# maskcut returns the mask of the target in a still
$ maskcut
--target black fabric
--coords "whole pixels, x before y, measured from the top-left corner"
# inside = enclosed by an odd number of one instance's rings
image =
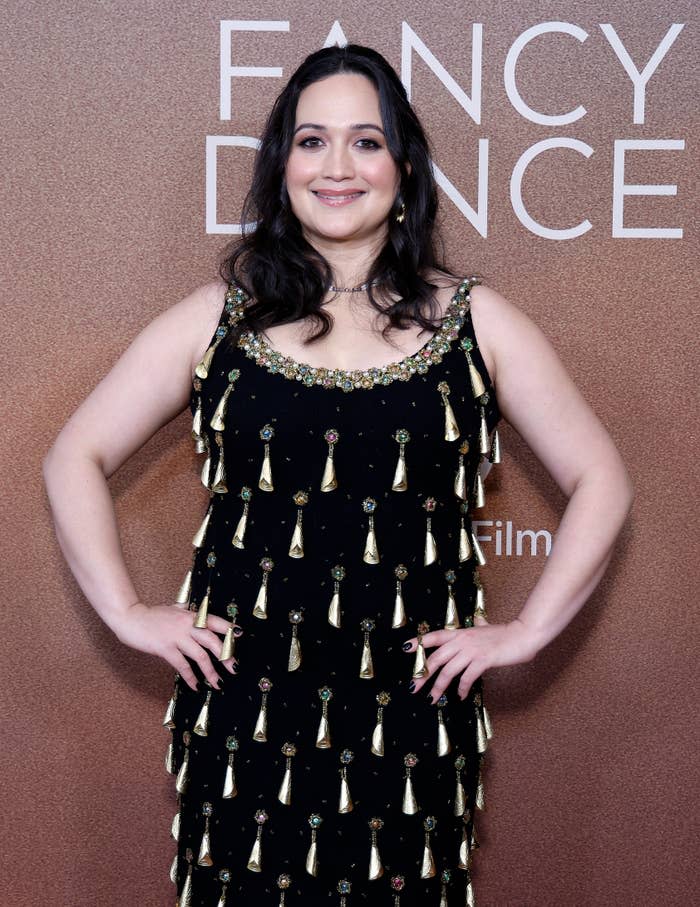
[[[479,406],[472,393],[467,360],[459,340],[468,336],[475,347],[470,354],[487,387],[489,430],[499,421],[498,408],[467,312],[448,351],[423,374],[353,391],[313,386],[270,371],[238,349],[220,343],[201,391],[205,426],[215,467],[218,451],[209,421],[235,367],[241,372],[229,399],[223,436],[228,493],[212,495],[213,508],[205,543],[196,553],[191,600],[195,608],[211,585],[209,612],[226,616],[226,605],[235,600],[244,634],[236,643],[237,677],[220,668],[224,686],[212,692],[208,736],[192,735],[189,751],[189,785],[181,799],[178,892],[187,873],[186,848],[194,853],[191,904],[217,907],[222,887],[219,870],[230,869],[226,905],[279,905],[278,874],[291,874],[285,907],[340,904],[337,882],[346,877],[353,885],[346,904],[395,904],[389,878],[398,872],[406,876],[400,906],[440,904],[441,869],[453,870],[446,897],[449,906],[465,905],[466,870],[456,869],[464,823],[453,815],[457,755],[467,758],[462,776],[472,816],[478,771],[474,694],[481,690],[481,677],[462,702],[452,681],[443,713],[452,748],[448,756],[437,757],[438,708],[426,698],[431,682],[418,694],[409,693],[414,656],[401,650],[421,620],[440,630],[445,618],[448,568],[457,572],[454,587],[461,626],[473,615],[475,560],[458,563],[459,503],[453,488],[461,441],[468,439],[467,487],[472,489],[479,462]],[[176,769],[183,761],[183,730],[192,731],[207,692],[203,683],[196,693],[178,679],[174,737]],[[361,503],[368,495],[376,499],[375,527],[381,563],[371,566],[362,560],[368,520]],[[409,488],[401,493],[390,490],[400,447],[391,435],[401,427],[411,432],[405,451]],[[334,453],[338,489],[323,493],[319,488],[328,449],[323,433],[332,427],[340,434]],[[302,488],[310,494],[303,512],[304,558],[287,555],[297,515],[293,494]],[[411,773],[420,810],[416,815],[403,815],[404,755],[413,752],[420,760]],[[315,745],[321,710],[318,690],[326,684],[334,691],[328,709],[332,747],[318,750]],[[268,742],[255,742],[252,736],[262,697],[257,683],[264,675],[273,681],[268,700]],[[438,499],[432,521],[439,561],[423,566],[426,514],[422,506],[427,495]],[[393,570],[400,562],[409,569],[402,586],[408,621],[401,629],[390,628],[397,580]],[[274,492],[257,487],[265,446],[258,433],[267,422],[275,428],[270,447]],[[287,671],[291,634],[289,610],[300,608],[305,616],[298,630],[303,660],[300,670]],[[367,823],[375,816],[384,820],[377,837],[385,874],[378,880],[368,881],[371,833]],[[268,584],[268,620],[251,615],[262,577],[260,561],[265,555],[275,560]],[[384,711],[385,756],[370,752],[379,690],[392,696]],[[355,809],[339,815],[340,753],[346,747],[355,753],[346,773]],[[270,815],[262,834],[262,873],[245,868],[256,834],[255,812],[261,807]],[[305,859],[311,838],[308,817],[314,812],[324,818],[318,833],[319,876],[306,874]],[[430,840],[438,874],[429,880],[420,879],[426,816],[438,819]],[[346,568],[341,584],[342,626],[335,629],[327,620],[336,563]],[[444,441],[445,411],[437,384],[446,380],[460,432],[459,441]],[[229,734],[239,739],[234,765],[239,795],[222,800]],[[364,617],[376,621],[370,639],[375,677],[359,678]],[[214,806],[210,824],[213,867],[196,866],[204,825],[202,803]],[[232,537],[244,506],[238,492],[244,484],[253,490],[243,550],[232,546]],[[286,764],[281,746],[293,742],[291,806],[276,799]],[[217,556],[213,568],[205,560],[212,550]]]

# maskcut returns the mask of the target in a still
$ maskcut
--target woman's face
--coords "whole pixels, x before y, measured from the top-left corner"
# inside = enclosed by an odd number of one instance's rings
[[[378,94],[372,82],[362,74],[335,74],[308,86],[300,94],[296,112],[295,131],[285,173],[287,190],[293,212],[302,225],[303,234],[312,245],[316,241],[323,244],[362,240],[382,241],[386,233],[388,215],[394,204],[400,184],[400,172],[388,150],[380,114]]]

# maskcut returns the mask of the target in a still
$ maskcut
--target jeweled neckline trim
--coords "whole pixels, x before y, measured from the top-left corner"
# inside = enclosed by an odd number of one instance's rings
[[[448,305],[441,326],[417,352],[385,366],[359,370],[331,369],[309,365],[277,351],[254,330],[242,331],[237,343],[246,356],[270,372],[301,383],[306,386],[319,386],[327,388],[337,388],[347,391],[372,388],[377,385],[388,385],[397,380],[407,381],[415,374],[425,374],[432,365],[440,362],[445,354],[450,350],[464,322],[470,303],[468,291],[476,281],[472,279],[462,283]]]

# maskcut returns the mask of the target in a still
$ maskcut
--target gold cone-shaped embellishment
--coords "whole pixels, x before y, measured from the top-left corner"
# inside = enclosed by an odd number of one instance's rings
[[[264,491],[269,492],[274,490],[271,467],[271,462],[269,450],[269,445],[266,445],[264,457],[258,482],[258,487]]]
[[[313,839],[310,845],[307,853],[305,867],[308,874],[314,877],[318,875],[317,841]]]
[[[486,706],[482,703],[481,710],[482,708],[482,714],[485,732],[488,740],[492,738],[493,734],[493,730],[489,715],[487,711]]]
[[[402,807],[403,813],[412,815],[418,812],[418,806],[413,787],[412,780],[408,774],[405,780]]]
[[[340,773],[341,777],[340,788],[338,812],[342,814],[351,812],[354,808],[354,804],[351,796],[347,778],[347,773],[348,767],[354,758],[354,753],[348,749],[344,749],[340,754],[340,760],[341,766]]]
[[[465,527],[465,515],[467,512],[467,503],[461,505],[462,515],[460,519],[459,542],[459,554],[458,556],[460,563],[467,561],[472,557],[472,548],[468,533]]]
[[[243,512],[239,519],[232,541],[232,545],[242,550],[245,546],[245,532],[247,527],[248,511],[248,505],[246,501]]]
[[[374,673],[373,662],[369,639],[369,635],[375,629],[375,623],[373,619],[366,618],[361,621],[361,628],[364,635],[359,676],[364,679],[370,679],[374,677]]]
[[[208,448],[208,442],[206,436],[200,436],[195,439],[195,453],[200,454],[207,452]]]
[[[300,643],[296,635],[291,641],[288,662],[288,671],[292,671],[297,670],[300,666],[302,661]]]
[[[261,872],[262,867],[261,840],[259,834],[255,840],[250,853],[247,864],[247,869],[256,872]]]
[[[189,778],[189,749],[185,748],[183,759],[177,774],[175,787],[177,793],[184,794],[187,789]]]
[[[475,907],[475,896],[473,887],[473,883],[470,878],[466,885],[465,896],[465,907]]]
[[[212,692],[210,689],[206,695],[205,699],[193,729],[194,733],[200,736],[208,736],[209,714],[209,709]]]
[[[495,465],[501,463],[501,453],[500,440],[498,430],[496,427],[493,434],[491,448],[489,456],[490,462]]]
[[[170,879],[173,884],[177,884],[178,853],[175,853],[170,867],[169,876]],[[178,904],[181,902],[178,898]]]
[[[466,806],[466,796],[464,786],[458,775],[454,801],[454,815],[457,817],[461,817],[464,813]]]
[[[462,839],[460,844],[458,858],[458,869],[468,870],[470,863],[470,856],[469,843],[465,824],[463,831]]]
[[[301,510],[299,510],[297,516],[296,522],[291,541],[288,553],[290,557],[296,558],[300,558],[304,556],[303,537],[302,514]]]
[[[197,628],[207,628],[208,611],[210,591],[210,587],[208,587],[204,597],[199,605],[194,617],[193,625]]]
[[[363,510],[368,516],[368,528],[363,555],[363,562],[370,564],[378,564],[380,560],[374,526],[374,515],[378,504],[374,498],[368,497],[362,501]]]
[[[225,418],[228,401],[234,386],[234,383],[229,383],[218,403],[210,422],[210,427],[215,431],[224,431],[225,427]]]
[[[457,629],[460,625],[456,602],[453,590],[453,584],[456,580],[456,576],[454,570],[448,570],[445,574],[448,584],[448,595],[444,625],[444,629],[451,630]]]
[[[285,805],[291,805],[291,786],[292,782],[291,773],[291,766],[289,763],[285,769],[282,782],[278,794],[279,801]]]
[[[227,332],[226,328],[222,326],[217,331],[217,337],[213,344],[211,344],[205,352],[202,359],[195,368],[195,375],[199,378],[203,380],[208,377],[209,371],[216,349]]]
[[[253,739],[259,742],[267,742],[267,711],[266,707],[261,707],[257,718],[254,730]]]
[[[371,752],[376,755],[380,756],[384,756],[384,745],[383,724],[382,720],[378,720],[373,731],[371,746]]]
[[[375,531],[371,524],[367,534],[363,555],[363,562],[370,564],[378,564],[380,560]]]
[[[190,865],[177,903],[177,907],[192,907],[192,868]]]
[[[428,671],[427,666],[427,661],[423,644],[419,642],[416,652],[413,669],[412,677],[415,679],[421,678],[426,675]]]
[[[227,493],[228,491],[226,481],[224,450],[223,443],[220,447],[219,457],[213,480],[210,488],[213,493]]]
[[[328,616],[328,623],[337,628],[341,626],[340,594],[340,592],[334,590],[329,607]]]
[[[207,449],[207,456],[203,464],[200,477],[201,479],[201,483],[207,488],[209,488],[209,477],[211,465],[211,455]]]
[[[393,438],[399,445],[399,455],[392,484],[392,490],[401,492],[407,490],[407,471],[405,455],[405,445],[410,441],[410,433],[405,429],[399,429],[394,433]]]
[[[429,517],[428,520],[426,531],[424,551],[424,565],[426,566],[432,564],[437,560],[437,547],[435,538],[431,530],[431,522]]]
[[[471,540],[475,557],[477,562],[479,566],[484,566],[487,562],[486,558],[481,547],[477,538],[473,531],[471,533]]]
[[[444,719],[443,710],[447,700],[444,694],[438,699],[438,714],[437,753],[439,757],[448,755],[452,749]]]
[[[173,693],[170,698],[167,705],[164,717],[162,722],[162,726],[169,729],[173,729],[175,726],[175,721],[174,721],[176,701],[177,691],[177,687],[175,687]]]
[[[326,460],[321,481],[321,491],[324,492],[335,490],[338,486],[336,473],[334,465],[334,460],[332,454],[329,449],[329,453]]]
[[[483,480],[480,472],[477,471],[475,476],[474,489],[474,508],[482,508],[485,504],[485,496]]]
[[[404,602],[402,592],[401,583],[397,581],[397,585],[392,616],[392,623],[391,625],[393,629],[399,628],[405,625],[407,621]]]
[[[202,837],[197,863],[200,866],[204,866],[208,867],[213,865],[213,860],[211,854],[211,845],[209,828],[209,824],[207,821],[205,830]]]
[[[469,371],[473,394],[475,398],[481,397],[485,392],[485,387],[481,376],[472,359],[469,351],[465,350],[465,354],[468,362]]]
[[[491,448],[491,444],[486,416],[484,406],[480,406],[480,424],[479,435],[480,455],[487,456],[490,452]]]
[[[229,757],[229,761],[226,768],[224,782],[222,797],[224,799],[231,799],[237,796],[238,793],[232,757]]]
[[[467,500],[466,470],[463,457],[460,456],[458,467],[455,477],[454,486],[454,492],[455,496],[462,500]]]
[[[235,645],[235,636],[233,627],[229,627],[226,632],[219,660],[224,661],[228,660],[234,657]]]
[[[199,394],[197,398],[197,403],[193,419],[191,433],[192,438],[195,439],[199,438],[202,434],[202,403],[201,394]]]
[[[165,761],[165,769],[167,773],[171,774],[175,774],[175,761],[174,744],[172,740],[171,740],[168,745],[166,752]]]
[[[451,391],[449,386],[446,381],[442,381],[438,384],[437,388],[441,395],[445,411],[445,422],[444,439],[448,441],[454,441],[458,439],[460,432],[454,413],[448,398]]]
[[[484,590],[475,571],[475,580],[476,586],[474,610],[474,614],[482,614],[484,617],[486,612],[485,605],[485,599]]]
[[[265,574],[258,591],[252,615],[260,619],[267,619],[267,574]]]
[[[426,844],[424,847],[421,868],[421,878],[426,879],[435,876],[436,872],[435,864],[430,846]]]
[[[480,845],[477,836],[475,823],[473,820],[472,825],[470,843],[470,850],[476,850]]]
[[[477,751],[480,753],[484,753],[487,748],[488,742],[480,709],[477,705],[475,708],[476,718]]]
[[[475,807],[482,811],[485,809],[484,792],[484,787],[482,779],[481,767],[479,773],[477,787],[475,797]]]
[[[203,520],[192,541],[193,548],[201,548],[203,545],[212,512],[213,505],[210,505]]]
[[[316,740],[316,748],[330,748],[331,744],[329,725],[327,717],[323,716],[320,718]]]
[[[337,478],[334,463],[334,448],[339,439],[339,433],[336,429],[330,428],[324,434],[324,438],[328,445],[328,451],[320,486],[322,492],[329,492],[335,490],[338,486]]]
[[[176,597],[176,604],[188,604],[190,599],[192,583],[192,569],[189,569],[180,587]]]
[[[341,777],[341,782],[338,813],[346,813],[351,812],[354,806],[350,793],[348,782],[345,777]]]
[[[371,880],[376,880],[382,877],[384,870],[379,851],[378,845],[375,840],[371,843],[368,879]]]

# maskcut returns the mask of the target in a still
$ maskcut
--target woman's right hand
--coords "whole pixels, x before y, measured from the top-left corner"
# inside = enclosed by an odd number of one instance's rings
[[[137,601],[128,608],[112,627],[119,640],[134,649],[164,658],[193,690],[197,690],[197,678],[186,658],[193,660],[200,668],[204,676],[215,689],[219,689],[220,677],[212,662],[209,651],[218,659],[221,655],[223,643],[218,634],[224,635],[232,625],[230,621],[216,615],[208,615],[206,629],[193,627],[194,613],[175,605],[161,605],[149,606]],[[235,675],[237,659],[233,658],[219,663]],[[243,631],[234,624],[234,633],[239,636]]]

